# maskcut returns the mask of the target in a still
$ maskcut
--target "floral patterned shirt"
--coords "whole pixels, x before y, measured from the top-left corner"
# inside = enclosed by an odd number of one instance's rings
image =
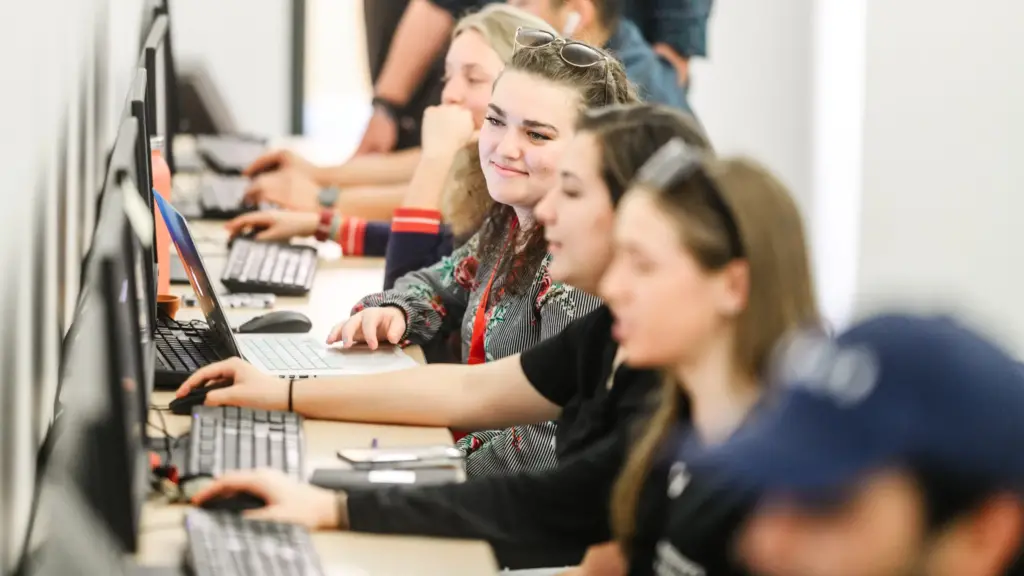
[[[393,306],[401,308],[407,317],[407,330],[404,339],[414,344],[427,345],[456,331],[460,332],[463,362],[468,360],[477,308],[497,262],[479,255],[479,232],[449,256],[432,266],[406,275],[397,280],[394,289],[365,297],[355,308],[354,313],[366,307]],[[513,294],[504,290],[505,278],[495,278],[487,302],[484,343],[486,361],[496,360],[525,351],[539,342],[560,332],[565,326],[600,306],[600,300],[568,285],[552,281],[548,271],[551,258],[548,254],[535,272],[531,286]],[[555,466],[555,423],[549,422],[498,430],[472,432],[458,441],[458,445],[467,456],[466,465],[468,476],[479,476],[551,469]]]

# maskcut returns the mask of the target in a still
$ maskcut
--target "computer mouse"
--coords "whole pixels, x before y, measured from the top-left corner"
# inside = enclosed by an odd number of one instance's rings
[[[241,492],[226,496],[213,497],[203,502],[200,506],[202,509],[214,511],[241,512],[248,510],[262,508],[266,506],[266,501],[260,497],[249,493]]]
[[[291,334],[308,333],[312,327],[311,321],[302,313],[286,310],[277,310],[251,319],[238,327],[238,333],[245,334]]]
[[[235,240],[239,238],[251,239],[255,239],[258,234],[267,229],[267,227],[258,227],[254,226],[247,229],[241,233],[235,235],[229,238],[228,243],[228,248],[231,248],[234,244]]]
[[[194,389],[185,396],[181,398],[176,398],[170,402],[169,408],[174,415],[191,415],[193,407],[201,405],[204,403],[206,396],[209,391],[227,387],[232,385],[234,381],[228,380],[219,380]]]

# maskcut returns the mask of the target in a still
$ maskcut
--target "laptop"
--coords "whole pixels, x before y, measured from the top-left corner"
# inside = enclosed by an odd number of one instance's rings
[[[382,347],[374,351],[367,349],[342,349],[336,346],[328,346],[322,340],[308,335],[288,334],[233,334],[185,218],[159,195],[155,195],[158,204],[199,304],[205,316],[208,329],[200,332],[207,343],[222,358],[237,356],[246,360],[262,371],[284,378],[310,378],[383,372],[413,367],[418,364],[398,347]]]

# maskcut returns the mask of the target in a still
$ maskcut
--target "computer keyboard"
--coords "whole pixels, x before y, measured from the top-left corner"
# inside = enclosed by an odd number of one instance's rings
[[[301,246],[272,242],[259,241],[238,237],[233,242],[221,280],[222,284],[232,292],[268,293],[283,296],[304,296],[311,289],[317,266],[317,253],[315,248],[308,246]]]
[[[198,406],[193,409],[191,432],[189,436],[189,453],[184,477],[216,477],[227,471],[266,468],[279,470],[298,480],[302,479],[304,452],[304,436],[302,430],[302,417],[294,413],[223,406],[218,407]]]
[[[255,210],[259,207],[244,203],[244,197],[250,181],[243,177],[204,175],[199,181],[199,201],[204,217],[209,218],[221,218],[228,219],[250,211]]]
[[[313,576],[324,574],[308,530],[297,525],[274,522],[243,519],[240,515],[227,512],[215,512],[197,509],[188,511],[185,522],[188,541],[187,563],[196,576],[286,575]]]
[[[154,339],[157,363],[155,385],[159,388],[175,388],[185,381],[189,375],[199,368],[224,358],[217,350],[209,330],[184,323],[180,323],[165,316],[161,316],[157,319]]]

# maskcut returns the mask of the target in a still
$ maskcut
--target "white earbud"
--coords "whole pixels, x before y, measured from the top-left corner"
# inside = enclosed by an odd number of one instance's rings
[[[571,11],[568,15],[562,31],[562,36],[570,39],[575,32],[581,21],[581,14],[577,11]]]

